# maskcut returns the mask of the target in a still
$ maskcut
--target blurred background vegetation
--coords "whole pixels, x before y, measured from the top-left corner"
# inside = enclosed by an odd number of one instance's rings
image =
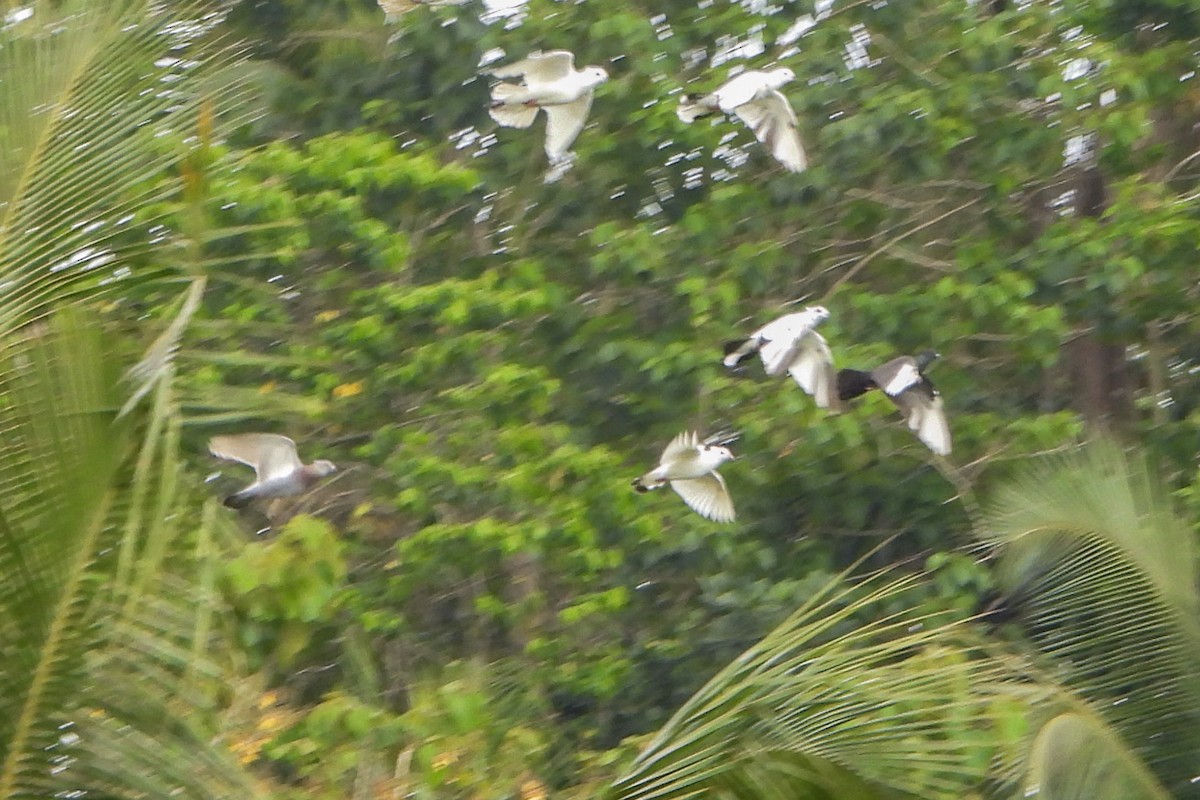
[[[372,0],[24,1],[0,6],[0,653],[0,797],[571,798],[1200,797],[1200,622],[1194,545],[1200,508],[1199,301],[1200,94],[1195,89],[1200,12],[1178,0],[858,0],[546,0],[376,5]],[[828,306],[824,332],[840,366],[866,367],[931,346],[956,445],[948,460],[930,455],[880,396],[827,416],[791,383],[722,368],[720,346],[796,303]],[[495,129],[481,66],[556,47],[607,69],[571,170],[548,182],[540,132]],[[734,122],[683,126],[673,113],[679,93],[712,89],[731,69],[785,65],[811,168],[787,174]],[[282,508],[228,512],[218,499],[248,471],[217,467],[204,450],[209,435],[255,429],[294,436],[304,459],[331,458],[340,473]],[[739,459],[723,470],[740,513],[735,525],[710,524],[667,495],[636,496],[628,487],[678,431],[737,428]]]

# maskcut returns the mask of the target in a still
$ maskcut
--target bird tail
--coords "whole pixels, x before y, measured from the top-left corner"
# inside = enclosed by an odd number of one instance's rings
[[[759,349],[759,345],[756,339],[752,337],[747,339],[730,341],[724,343],[724,356],[723,363],[726,367],[733,368],[739,365],[742,361],[751,356]]]
[[[224,497],[223,504],[227,507],[235,509],[240,509],[245,508],[250,505],[256,495],[250,491],[244,490]]]
[[[850,400],[863,394],[877,385],[870,373],[853,369],[840,369],[836,377],[838,399],[842,401]]]
[[[539,109],[536,105],[525,105],[525,99],[518,99],[524,95],[526,90],[518,84],[500,82],[493,87],[491,93],[492,103],[489,109],[489,114],[496,122],[505,127],[526,128],[532,125]]]
[[[687,94],[681,96],[676,111],[678,118],[685,123],[689,124],[700,118],[714,113],[714,109],[708,101],[708,98]]]
[[[647,480],[645,475],[632,480],[632,487],[639,493],[645,493],[660,488],[665,485],[665,481]]]

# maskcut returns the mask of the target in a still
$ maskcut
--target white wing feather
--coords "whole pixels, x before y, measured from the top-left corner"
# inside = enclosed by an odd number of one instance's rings
[[[759,350],[759,354],[767,374],[773,376],[781,374],[788,366],[794,353],[793,340],[789,339],[778,339],[766,341]]]
[[[819,408],[836,408],[836,375],[834,369],[832,354],[824,338],[814,331],[809,331],[799,341],[796,353],[788,368],[788,372],[802,389],[812,397]]]
[[[545,152],[552,161],[557,161],[564,156],[585,125],[593,97],[593,92],[588,91],[576,101],[569,103],[543,106],[547,119],[545,146]]]
[[[747,71],[734,77],[718,88],[713,94],[719,108],[727,113],[736,111],[739,107],[752,101],[766,86],[766,75],[759,71]]]
[[[778,375],[788,368],[796,356],[798,344],[820,319],[814,311],[806,310],[781,317],[767,324],[752,335],[765,341],[758,352],[768,375]]]
[[[787,98],[777,90],[773,90],[758,100],[751,99],[735,108],[734,112],[753,132],[756,137],[772,154],[782,164],[791,171],[800,172],[806,168],[807,161],[799,135],[797,118]]]
[[[916,364],[909,360],[898,368],[887,384],[880,386],[887,395],[894,397],[920,382],[922,378]]]
[[[550,83],[566,77],[574,71],[574,56],[570,51],[556,50],[554,51],[535,51],[523,59],[491,70],[491,74],[501,78],[523,76],[527,85],[532,87],[537,84]]]
[[[297,454],[295,443],[288,437],[272,434],[242,434],[217,436],[212,438],[209,443],[209,451],[217,457],[242,463],[255,469],[257,480],[261,482],[290,475],[303,466]]]
[[[698,434],[692,431],[686,431],[677,435],[665,448],[660,459],[660,465],[666,465],[685,456],[694,456],[699,446],[700,442]]]
[[[932,452],[944,456],[949,455],[952,449],[951,436],[945,414],[941,396],[935,396],[931,401],[914,406],[908,418],[908,424],[918,437]]]
[[[717,522],[733,522],[736,516],[732,500],[723,479],[718,472],[713,471],[703,477],[692,479],[671,481],[670,485],[680,496],[688,506],[702,516]]]

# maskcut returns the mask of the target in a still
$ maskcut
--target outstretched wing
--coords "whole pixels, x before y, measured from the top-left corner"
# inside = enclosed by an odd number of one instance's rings
[[[907,390],[920,384],[924,381],[916,362],[912,357],[902,356],[889,361],[872,371],[872,376],[877,385],[888,395],[894,398]]]
[[[677,492],[687,505],[702,516],[717,522],[733,522],[736,516],[732,500],[722,477],[715,471],[700,478],[683,480],[674,480],[670,482],[672,489]]]
[[[737,111],[739,107],[752,101],[766,85],[766,77],[763,72],[752,70],[740,74],[728,80],[717,89],[712,94],[721,110],[728,112]]]
[[[777,375],[788,369],[798,352],[801,340],[821,318],[810,310],[782,316],[764,326],[752,336],[762,342],[759,352],[767,375]]]
[[[834,367],[832,354],[824,338],[815,331],[810,330],[800,338],[795,349],[795,354],[788,367],[788,372],[804,391],[813,397],[818,407],[836,410],[838,405],[836,373]]]
[[[588,91],[577,100],[570,103],[541,106],[547,117],[545,151],[552,162],[561,161],[585,125],[593,97],[593,92]]]
[[[239,462],[254,468],[256,472],[257,480],[263,481],[288,475],[303,466],[297,454],[295,443],[289,437],[273,434],[239,434],[217,436],[210,439],[209,450],[216,457]]]
[[[682,456],[689,454],[694,455],[694,451],[698,449],[700,442],[697,432],[686,431],[677,435],[665,448],[660,459],[660,465],[677,460]]]
[[[536,51],[531,53],[524,59],[489,70],[491,74],[503,78],[524,76],[527,84],[531,86],[535,84],[552,82],[568,76],[574,71],[574,55],[570,51],[556,50],[552,51]]]
[[[797,119],[787,98],[777,90],[772,90],[763,98],[743,103],[734,109],[735,113],[753,132],[756,137],[783,166],[793,172],[803,171],[807,165],[806,156],[799,136]]]
[[[952,447],[951,436],[941,395],[925,380],[921,385],[913,387],[892,398],[904,416],[908,426],[931,451],[942,456],[949,455]]]

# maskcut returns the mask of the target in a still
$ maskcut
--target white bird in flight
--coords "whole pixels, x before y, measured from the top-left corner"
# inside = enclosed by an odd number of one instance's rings
[[[768,375],[775,376],[787,371],[806,393],[813,397],[819,408],[838,409],[837,382],[831,352],[824,338],[814,328],[829,317],[829,311],[824,306],[814,306],[779,318],[765,325],[743,340],[726,343],[723,364],[728,367],[734,367],[757,351]]]
[[[499,125],[527,129],[534,121],[539,109],[546,114],[545,151],[551,162],[557,163],[566,157],[569,149],[586,123],[595,88],[608,79],[607,71],[592,65],[576,71],[572,52],[563,50],[531,52],[525,59],[490,70],[490,74],[500,78],[524,76],[521,84],[501,82],[492,87],[489,114]]]
[[[272,434],[241,434],[214,436],[209,443],[209,450],[216,457],[242,463],[255,469],[256,479],[252,484],[224,499],[224,505],[233,508],[244,508],[257,498],[274,498],[301,494],[320,480],[336,471],[335,464],[326,460],[320,460],[308,465],[303,464],[297,454],[295,442],[288,437]]]
[[[748,70],[728,80],[712,93],[704,96],[682,95],[676,113],[685,124],[718,111],[737,115],[752,131],[756,137],[787,170],[800,173],[807,167],[807,161],[798,130],[798,120],[786,96],[779,91],[780,87],[795,79],[795,73],[789,68],[779,68],[767,71]]]
[[[931,451],[942,456],[949,455],[952,447],[951,436],[940,392],[924,374],[925,369],[940,355],[932,350],[926,350],[915,356],[902,356],[891,360],[869,372],[845,368],[837,373],[838,394],[841,400],[852,399],[874,388],[880,388],[897,407],[904,417],[908,426]]]
[[[724,480],[716,470],[720,465],[735,458],[731,451],[715,442],[713,437],[701,442],[697,433],[688,431],[678,434],[664,450],[657,467],[632,482],[638,492],[651,491],[669,483],[672,489],[679,494],[687,505],[702,516],[718,522],[732,522],[735,518],[735,510]]]

